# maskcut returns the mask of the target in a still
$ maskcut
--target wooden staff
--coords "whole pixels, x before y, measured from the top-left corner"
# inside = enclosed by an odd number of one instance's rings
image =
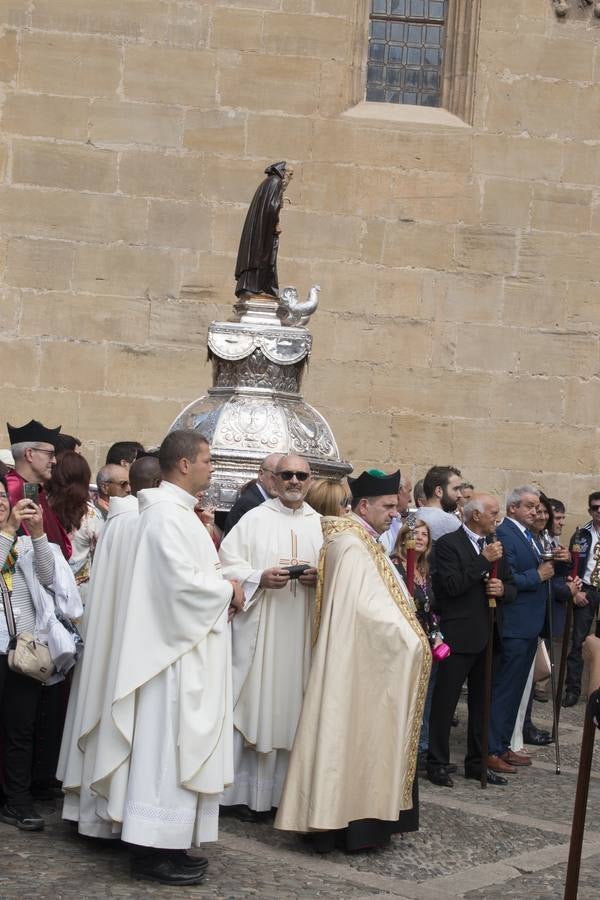
[[[564,685],[566,673],[566,664],[570,640],[570,636],[573,618],[573,611],[574,601],[571,597],[567,602],[567,607],[564,627],[558,678],[555,701],[556,715],[556,730],[559,727],[560,715]],[[570,578],[575,579],[578,573],[580,554],[581,550],[579,540],[579,528],[577,528],[571,549],[572,563]],[[556,734],[553,726],[552,739],[556,740]]]
[[[587,803],[594,746],[595,727],[588,703],[586,708],[581,746],[579,768],[574,809],[564,896],[564,900],[576,900],[578,888]]]
[[[414,513],[410,513],[408,517],[408,526],[410,531],[405,544],[406,554],[406,585],[411,597],[414,597],[416,557],[416,540],[415,535],[416,517]]]
[[[494,631],[495,625],[496,601],[495,597],[488,597],[488,640],[486,648],[484,692],[484,702],[482,732],[482,752],[480,784],[482,789],[487,789],[487,776],[488,772],[487,761],[489,746],[489,733],[491,701]],[[498,563],[494,561],[490,573],[490,579],[497,579]],[[495,534],[490,536],[492,540],[496,539]]]

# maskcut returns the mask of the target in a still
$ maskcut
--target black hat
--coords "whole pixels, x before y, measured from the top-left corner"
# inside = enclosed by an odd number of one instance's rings
[[[38,421],[33,419],[26,424],[20,427],[12,426],[7,422],[7,428],[9,439],[11,445],[28,442],[41,442],[50,444],[54,446],[57,437],[60,432],[61,426],[54,428],[48,428]]]
[[[372,469],[367,471],[363,471],[359,477],[353,480],[350,487],[353,498],[356,500],[363,498],[392,495],[397,494],[399,490],[401,474],[399,470],[392,474],[387,474],[379,470]]]

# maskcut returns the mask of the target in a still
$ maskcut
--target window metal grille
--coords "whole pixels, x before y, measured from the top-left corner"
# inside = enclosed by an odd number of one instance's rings
[[[429,106],[440,106],[447,0],[372,0],[372,9],[370,20],[366,100]]]

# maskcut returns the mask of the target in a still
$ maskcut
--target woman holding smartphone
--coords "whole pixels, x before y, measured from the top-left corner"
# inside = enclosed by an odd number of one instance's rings
[[[60,645],[66,652],[59,662],[64,672],[75,660],[67,660],[71,640],[55,614],[54,606],[71,619],[82,614],[81,602],[71,572],[58,547],[50,544],[45,533],[42,507],[27,499],[19,500],[11,510],[5,478],[0,478],[0,722],[2,733],[4,764],[4,805],[0,807],[0,821],[28,831],[42,830],[44,822],[34,807],[31,792],[31,771],[36,713],[42,687],[41,682],[12,670],[7,663],[10,638],[4,605],[9,601],[14,615],[17,634],[29,632],[43,643],[47,643],[56,664],[56,648]],[[26,526],[29,536],[16,536],[22,525]],[[58,673],[53,677],[59,681],[63,676]]]

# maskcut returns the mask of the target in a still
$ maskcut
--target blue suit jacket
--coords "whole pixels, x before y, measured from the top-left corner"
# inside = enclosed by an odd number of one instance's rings
[[[512,520],[505,518],[495,533],[501,542],[517,589],[516,599],[504,607],[503,637],[532,639],[540,635],[544,627],[546,615],[548,591],[547,582],[541,582],[537,570],[541,562],[528,540]]]

